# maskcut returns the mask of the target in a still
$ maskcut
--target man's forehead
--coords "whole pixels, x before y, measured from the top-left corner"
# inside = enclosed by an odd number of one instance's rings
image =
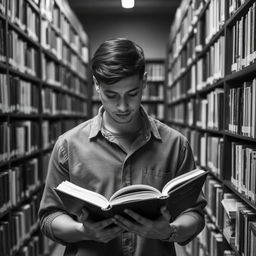
[[[140,86],[137,85],[132,87],[127,88],[119,87],[111,87],[111,85],[106,85],[108,86],[103,86],[104,93],[105,92],[110,92],[117,93],[121,91],[122,92],[127,92],[134,91],[140,89]]]

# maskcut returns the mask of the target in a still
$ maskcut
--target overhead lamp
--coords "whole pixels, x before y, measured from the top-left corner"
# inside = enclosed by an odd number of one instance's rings
[[[133,8],[135,4],[135,0],[121,0],[121,3],[123,8],[128,8],[126,9],[130,8]]]

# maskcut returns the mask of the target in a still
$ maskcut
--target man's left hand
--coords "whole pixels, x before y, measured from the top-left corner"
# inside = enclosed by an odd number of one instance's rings
[[[161,215],[158,219],[154,220],[151,220],[144,217],[136,213],[131,210],[127,209],[124,212],[128,215],[133,219],[136,221],[131,221],[119,215],[116,215],[113,220],[118,225],[125,230],[135,233],[135,234],[146,238],[163,240],[169,238],[172,231],[170,225],[170,220],[171,216],[169,212],[165,206],[161,208]]]

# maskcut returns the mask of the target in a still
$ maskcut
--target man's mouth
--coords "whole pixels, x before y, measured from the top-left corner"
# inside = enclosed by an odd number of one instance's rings
[[[125,112],[123,113],[118,113],[115,115],[122,117],[124,117],[130,115],[130,112]]]

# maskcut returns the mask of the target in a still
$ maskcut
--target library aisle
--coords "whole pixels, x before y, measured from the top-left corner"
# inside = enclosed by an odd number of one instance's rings
[[[107,6],[105,1],[53,0],[0,0],[0,256],[63,256],[65,247],[54,242],[42,234],[39,227],[38,210],[44,187],[51,153],[58,136],[96,115],[101,102],[94,85],[89,65],[93,51],[103,40],[119,35],[133,40],[145,48],[147,80],[147,86],[143,92],[142,103],[148,114],[175,129],[186,136],[191,146],[197,167],[209,172],[203,190],[208,203],[204,211],[205,226],[201,233],[185,246],[175,245],[178,256],[256,256],[256,0],[178,0],[138,1],[133,10],[119,10],[114,0],[110,1]],[[90,9],[83,13],[83,5]],[[158,13],[156,17],[152,12],[153,9]]]

